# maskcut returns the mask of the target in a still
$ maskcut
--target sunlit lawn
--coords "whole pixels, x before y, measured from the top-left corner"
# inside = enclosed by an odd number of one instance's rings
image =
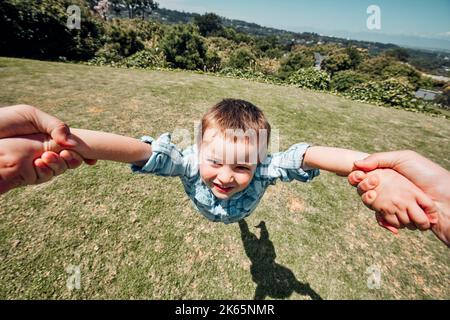
[[[228,225],[210,223],[193,208],[178,179],[131,174],[127,165],[102,162],[93,167],[84,166],[57,178],[47,184],[18,189],[0,197],[0,298],[55,298],[232,299],[274,298],[289,299],[395,299],[450,298],[450,251],[430,233],[403,231],[397,238],[378,226],[371,212],[359,201],[359,197],[343,178],[324,172],[311,183],[279,183],[268,190],[257,210],[244,223]],[[338,146],[371,152],[399,149],[414,149],[450,169],[450,120],[354,102],[332,95],[293,88],[184,72],[129,70],[15,59],[0,58],[0,106],[22,103],[31,104],[59,117],[72,126],[113,132],[138,137],[144,134],[155,136],[178,129],[188,129],[193,138],[194,124],[211,105],[227,96],[250,100],[264,110],[274,128],[279,130],[281,150],[302,140],[316,145]],[[68,290],[67,285],[71,267],[80,269],[80,289]],[[381,271],[381,284],[378,289],[368,285],[372,269]]]

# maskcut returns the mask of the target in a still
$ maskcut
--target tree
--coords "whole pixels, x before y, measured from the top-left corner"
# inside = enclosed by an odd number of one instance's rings
[[[100,0],[93,8],[96,13],[104,20],[107,20],[107,15],[110,7],[110,3],[109,0]]]
[[[410,56],[407,49],[403,48],[397,48],[389,50],[386,53],[387,55],[392,57],[396,59],[397,60],[404,62],[407,62]]]
[[[344,92],[349,90],[355,86],[363,83],[369,81],[369,78],[352,70],[347,70],[341,71],[335,73],[332,78],[330,83],[331,89],[340,92]]]
[[[228,66],[232,68],[239,69],[249,69],[254,65],[256,61],[256,57],[255,56],[249,49],[245,48],[240,48],[235,51],[232,54],[229,61]]]
[[[162,49],[164,50],[166,57],[168,63],[177,68],[188,69],[193,70],[198,69],[202,70],[204,68],[207,50],[205,44],[198,31],[198,27],[191,24],[186,25],[177,25],[165,35],[161,42]]]
[[[123,8],[128,11],[128,15],[130,19],[134,18],[136,15],[140,15],[143,20],[145,19],[145,13],[150,14],[151,12],[159,7],[159,5],[156,1],[152,0],[110,0],[113,9],[116,13],[120,13]]]
[[[323,65],[324,70],[325,69],[333,75],[336,72],[350,69],[352,65],[352,62],[349,56],[346,52],[334,52],[332,53],[326,57],[322,65]]]
[[[446,85],[448,86],[445,86],[441,94],[442,95],[439,95],[437,99],[437,103],[439,103],[444,106],[448,109],[450,108],[450,84]]]
[[[290,74],[300,69],[314,66],[314,57],[313,53],[307,52],[299,51],[290,54],[285,58],[281,62],[281,66],[279,76],[283,79],[288,78]]]
[[[348,46],[346,49],[346,53],[348,56],[350,60],[350,68],[354,69],[355,68],[361,63],[362,59],[362,57],[357,48],[353,46]]]
[[[96,51],[103,45],[104,25],[102,20],[94,16],[85,0],[42,0],[38,1],[30,0],[2,0],[0,4],[0,29],[2,33],[0,40],[0,55],[26,57],[45,59],[65,59],[86,60],[92,58]],[[69,29],[66,24],[68,16],[67,9],[71,5],[79,5],[81,12],[82,22],[79,29]]]
[[[195,17],[194,19],[194,23],[198,26],[200,34],[203,36],[218,35],[223,31],[222,20],[219,16],[213,13],[205,13],[204,15],[200,15]]]

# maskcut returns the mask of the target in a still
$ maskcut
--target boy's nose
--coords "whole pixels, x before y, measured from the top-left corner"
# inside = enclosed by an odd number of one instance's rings
[[[228,166],[223,166],[220,171],[217,177],[221,184],[228,184],[234,182],[234,177],[231,170],[229,168],[225,168]]]

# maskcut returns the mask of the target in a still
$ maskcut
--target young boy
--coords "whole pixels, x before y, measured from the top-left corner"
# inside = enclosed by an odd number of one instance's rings
[[[268,186],[275,184],[276,180],[288,181],[297,180],[306,182],[319,175],[319,168],[345,176],[353,170],[353,161],[365,158],[368,154],[350,150],[309,145],[304,143],[295,144],[286,151],[267,155],[267,148],[271,128],[262,111],[251,103],[243,100],[225,99],[214,106],[203,116],[197,143],[180,152],[172,142],[169,134],[164,134],[157,139],[145,136],[140,140],[108,133],[77,129],[70,129],[79,146],[73,149],[84,158],[131,163],[133,172],[150,173],[165,176],[180,176],[186,192],[197,209],[210,221],[229,223],[236,222],[250,215],[258,204]],[[383,201],[379,201],[372,206],[375,211],[382,212],[384,221],[396,227],[398,223],[398,216],[407,216],[412,223],[422,223],[427,217],[424,210],[430,202],[424,193],[405,178],[392,170],[384,169],[375,172],[380,183],[376,190],[378,194],[384,194]],[[36,150],[32,151],[35,159],[46,150],[58,152],[62,149],[44,135],[33,135]],[[41,167],[46,165],[44,158],[35,160],[35,166]],[[13,143],[19,146],[20,140],[28,137],[18,137]]]

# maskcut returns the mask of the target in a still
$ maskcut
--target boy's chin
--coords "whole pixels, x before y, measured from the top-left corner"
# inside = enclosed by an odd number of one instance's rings
[[[231,198],[235,193],[236,192],[227,193],[227,194],[219,192],[213,189],[212,191],[216,198],[220,199],[221,200],[227,200]]]

